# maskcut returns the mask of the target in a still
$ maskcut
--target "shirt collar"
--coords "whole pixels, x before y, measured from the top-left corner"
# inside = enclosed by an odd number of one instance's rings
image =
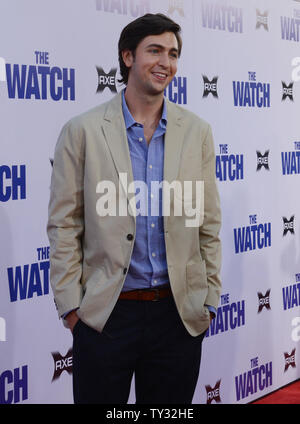
[[[134,124],[138,124],[132,116],[129,110],[126,102],[124,92],[125,94],[125,88],[122,92],[122,105],[124,118],[126,129],[131,128]],[[164,98],[162,114],[161,118],[159,122],[159,126],[160,126],[164,129],[166,128],[167,122],[167,111],[166,102]]]

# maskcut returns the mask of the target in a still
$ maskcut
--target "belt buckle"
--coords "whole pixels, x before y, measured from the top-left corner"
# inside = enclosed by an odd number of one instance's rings
[[[158,301],[159,299],[159,289],[157,288],[153,288],[152,291],[155,292],[155,298],[151,300],[154,301]]]

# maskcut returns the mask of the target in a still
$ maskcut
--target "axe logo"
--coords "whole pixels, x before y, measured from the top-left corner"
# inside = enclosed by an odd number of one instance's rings
[[[263,154],[260,153],[262,152],[256,151],[257,157],[257,167],[256,171],[258,171],[263,167],[268,170],[269,170],[269,150],[268,150]]]
[[[284,100],[288,97],[293,103],[294,99],[293,92],[293,87],[294,83],[292,82],[288,85],[283,81],[281,81],[282,85],[282,99],[280,100]]]
[[[282,88],[283,92],[282,97],[282,101],[286,99],[288,97],[291,101],[295,100],[293,98],[293,82],[292,82],[288,85],[284,84],[286,83],[282,81]]]
[[[260,28],[261,26],[265,27],[263,28],[268,31],[268,11],[266,11],[263,13],[261,13],[257,8],[256,10],[256,29]]]
[[[283,236],[285,236],[289,231],[292,234],[294,234],[294,216],[295,218],[294,214],[289,220],[285,217],[283,217]]]
[[[117,68],[113,68],[109,73],[105,73],[102,67],[96,67],[98,75],[98,82],[97,93],[102,93],[107,86],[109,88],[111,92],[116,93],[117,93],[116,84],[116,78]]]
[[[271,289],[267,290],[266,294],[264,295],[260,292],[256,293],[258,294],[259,305],[258,309],[258,313],[260,313],[264,307],[269,310],[271,309],[270,304],[270,290]]]
[[[292,354],[284,353],[285,361],[285,365],[284,372],[286,372],[290,365],[293,369],[294,368],[296,367],[295,358],[295,354],[296,348],[294,348],[291,353]]]
[[[70,374],[72,373],[72,348],[70,348],[65,356],[63,356],[58,352],[52,352],[52,354],[54,362],[54,372],[52,380],[52,382],[58,379],[62,373],[63,371],[67,371],[69,375]]]
[[[218,77],[214,77],[211,81],[204,75],[201,77],[203,77],[204,87],[203,98],[205,98],[211,93],[213,97],[214,97],[218,98],[217,87],[217,83]]]
[[[213,400],[217,403],[219,403],[221,402],[220,393],[220,387],[221,379],[217,381],[214,388],[211,388],[210,384],[205,386],[207,394],[207,404],[211,404]]]

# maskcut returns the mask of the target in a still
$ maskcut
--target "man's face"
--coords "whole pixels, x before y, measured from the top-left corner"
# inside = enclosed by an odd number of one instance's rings
[[[173,78],[177,71],[178,51],[178,43],[174,32],[166,32],[159,35],[151,35],[146,37],[139,43],[133,56],[132,52],[128,51],[123,52],[123,59],[126,65],[130,68],[128,82],[127,86],[133,85],[140,92],[149,95],[161,95]]]

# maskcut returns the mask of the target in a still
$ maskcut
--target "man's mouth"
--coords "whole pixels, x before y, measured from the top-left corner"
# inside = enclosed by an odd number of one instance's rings
[[[157,79],[161,81],[165,81],[167,78],[167,74],[162,73],[158,72],[153,72],[153,74]]]

